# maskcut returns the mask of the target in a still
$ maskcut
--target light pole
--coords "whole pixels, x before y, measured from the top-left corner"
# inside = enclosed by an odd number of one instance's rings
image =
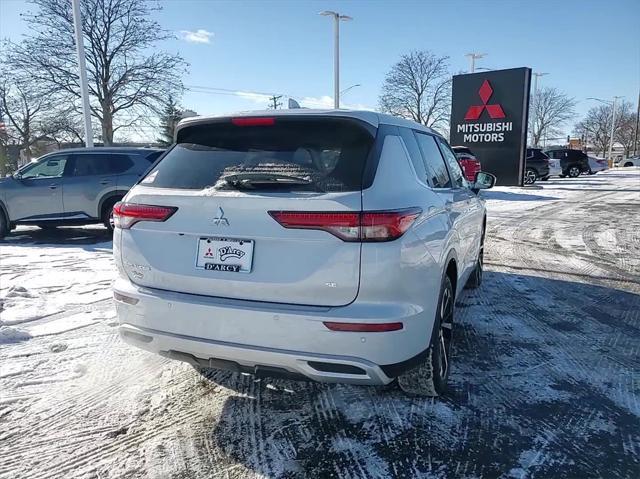
[[[88,89],[85,54],[82,29],[82,20],[79,3],[79,0],[72,0],[73,17],[75,34],[76,48],[78,57],[79,77],[79,83],[83,110],[85,137],[85,147],[93,147],[93,134],[91,124],[91,115],[89,103]]]
[[[348,21],[354,19],[351,17],[346,15],[342,15],[337,12],[331,11],[324,11],[319,13],[319,15],[326,16],[330,16],[334,18],[334,108],[339,109],[340,102],[339,101],[340,92],[339,87],[339,25],[340,21]]]
[[[534,72],[534,99],[533,118],[531,124],[531,138],[533,146],[537,146],[537,142],[534,137],[535,131],[535,123],[537,120],[537,111],[538,89],[538,78],[550,74],[546,72]]]
[[[639,90],[637,107],[636,118],[636,124],[634,138],[634,155],[635,157],[638,153],[638,138],[639,134],[640,118],[640,90]]]
[[[612,106],[612,110],[611,125],[609,146],[608,153],[608,158],[610,162],[610,166],[613,166],[612,151],[614,139],[615,127],[616,104],[618,99],[623,98],[622,96],[614,96],[612,101],[592,97],[586,98],[588,99],[598,101],[602,103],[608,104]]]
[[[485,57],[488,54],[484,53],[477,53],[473,52],[465,55],[465,56],[470,58],[470,73],[474,73],[475,71],[475,60],[478,59]]]
[[[346,88],[339,92],[340,96],[343,96],[345,93],[354,88],[362,86],[361,84],[355,84]]]

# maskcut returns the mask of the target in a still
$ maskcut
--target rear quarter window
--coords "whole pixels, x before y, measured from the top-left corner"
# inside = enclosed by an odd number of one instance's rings
[[[232,189],[224,180],[225,176],[249,173],[283,175],[306,179],[308,185],[296,188],[327,192],[354,191],[361,189],[364,166],[374,139],[372,134],[363,126],[353,120],[330,118],[322,119],[276,118],[272,125],[249,126],[234,125],[230,120],[208,124],[194,125],[180,130],[176,144],[145,177],[141,182],[144,186],[168,188],[198,190],[207,188]],[[268,188],[259,185],[251,190]]]

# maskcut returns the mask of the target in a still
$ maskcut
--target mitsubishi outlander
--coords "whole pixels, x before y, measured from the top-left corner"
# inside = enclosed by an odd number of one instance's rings
[[[411,394],[437,396],[444,392],[449,371],[455,300],[465,285],[479,287],[482,277],[486,212],[478,190],[494,186],[495,176],[478,172],[473,184],[467,183],[455,155],[443,137],[418,123],[372,112],[340,110],[284,110],[225,117],[183,119],[177,129],[175,144],[114,208],[114,254],[119,274],[114,286],[121,338],[130,344],[175,359],[186,361],[200,369],[215,368],[254,374],[383,386],[397,379],[401,389]]]

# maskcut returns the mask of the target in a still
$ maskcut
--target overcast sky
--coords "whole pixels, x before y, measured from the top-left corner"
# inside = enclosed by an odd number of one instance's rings
[[[205,115],[266,107],[265,96],[255,93],[284,93],[315,107],[332,106],[333,21],[316,13],[330,8],[355,17],[352,22],[341,24],[342,88],[361,83],[345,94],[342,100],[348,106],[376,108],[384,75],[400,55],[413,49],[428,49],[439,55],[449,55],[452,73],[466,71],[469,63],[464,54],[471,51],[487,53],[476,65],[494,69],[527,66],[549,74],[541,79],[541,85],[555,86],[577,99],[579,116],[596,103],[586,97],[610,98],[616,94],[636,103],[640,86],[640,0],[598,1],[589,0],[573,1],[393,1],[250,1],[164,0],[156,19],[166,28],[174,32],[177,38],[162,45],[167,50],[180,52],[190,64],[190,73],[183,81],[189,88],[182,101],[183,106]],[[29,30],[19,15],[31,7],[23,0],[0,0],[0,37],[17,40]],[[207,94],[193,87],[217,88]]]

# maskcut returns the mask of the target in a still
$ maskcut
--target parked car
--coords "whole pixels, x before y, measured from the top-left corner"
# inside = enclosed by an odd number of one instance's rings
[[[635,156],[633,157],[621,159],[614,165],[617,167],[625,167],[640,166],[640,156]]]
[[[535,148],[527,148],[525,163],[524,184],[529,185],[534,184],[537,179],[544,181],[548,180],[550,175],[549,162],[549,158],[541,149]]]
[[[578,177],[581,174],[589,171],[589,164],[587,155],[580,150],[566,149],[554,149],[545,151],[546,154],[551,158],[560,160],[560,164],[562,171],[561,177],[565,177],[568,176],[574,178]]]
[[[549,158],[549,177],[556,176],[561,176],[562,174],[562,170],[560,162],[560,160],[558,159]]]
[[[466,284],[477,288],[482,279],[486,211],[478,190],[494,186],[495,176],[481,172],[475,184],[469,186],[450,147],[441,135],[417,123],[373,112],[343,111],[283,110],[229,117],[186,119],[177,126],[177,143],[115,207],[114,256],[119,275],[113,286],[122,339],[135,346],[192,364],[198,369],[215,368],[254,374],[362,384],[388,384],[396,378],[406,392],[435,396],[444,391],[450,368],[450,350],[455,300]]]
[[[43,229],[66,225],[78,225],[102,223],[111,230],[111,212],[113,207],[161,154],[164,150],[141,148],[113,148],[101,147],[60,150],[46,155],[22,167],[12,176],[0,180],[0,239],[18,224],[35,225]]]
[[[469,148],[462,146],[454,146],[452,148],[464,173],[466,179],[470,182],[475,181],[475,175],[481,171],[481,163],[474,155]]]
[[[606,159],[593,157],[588,155],[589,169],[588,174],[591,175],[595,174],[600,171],[608,170],[608,163]]]

